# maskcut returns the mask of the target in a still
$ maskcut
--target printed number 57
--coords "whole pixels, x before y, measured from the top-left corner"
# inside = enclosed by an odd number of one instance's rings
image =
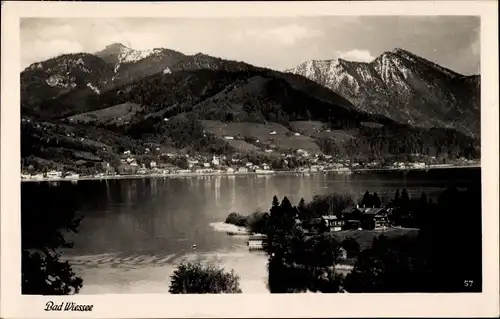
[[[473,284],[473,280],[464,280],[464,286],[467,287],[471,287]]]

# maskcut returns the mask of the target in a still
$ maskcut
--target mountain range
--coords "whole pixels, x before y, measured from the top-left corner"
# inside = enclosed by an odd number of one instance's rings
[[[348,99],[360,110],[373,114],[380,114],[400,122],[423,127],[446,127],[453,128],[474,136],[480,136],[480,75],[465,76],[457,73],[400,48],[396,48],[392,51],[384,53],[369,63],[353,62],[341,59],[308,61],[287,72],[302,75],[338,93]]]
[[[440,66],[405,50],[398,48],[390,52],[385,52],[370,63],[353,62],[340,59],[307,61],[285,72],[303,76],[333,91],[349,101],[355,109],[371,114],[381,115],[399,122],[427,128],[434,127],[454,128],[466,134],[478,137],[480,133],[480,75],[465,76]],[[96,94],[123,85],[134,82],[154,74],[171,74],[172,72],[204,69],[222,71],[271,71],[242,62],[224,60],[200,53],[193,55],[188,55],[169,49],[157,48],[150,50],[135,50],[115,42],[95,54],[67,54],[29,66],[21,75],[22,99],[23,112],[35,115],[43,114],[47,107],[39,108],[52,100],[79,99],[85,98],[92,91]]]
[[[255,67],[242,62],[224,60],[199,53],[191,56],[172,50],[167,49],[135,50],[118,43],[114,43],[94,54],[83,53],[73,54],[65,54],[45,61],[32,64],[21,73],[21,84],[22,110],[28,114],[37,116],[44,115],[46,108],[41,106],[47,101],[50,105],[54,99],[63,100],[73,97],[79,99],[91,93],[99,94],[115,87],[142,79],[150,75],[158,73],[169,74],[175,71],[205,69],[235,71],[240,70],[255,69]]]
[[[23,157],[30,156],[61,161],[67,157],[77,158],[85,153],[84,161],[112,160],[123,147],[144,148],[147,143],[179,149],[192,148],[196,151],[259,150],[274,148],[278,151],[305,148],[347,156],[364,155],[375,158],[383,154],[425,153],[437,156],[441,153],[466,156],[477,154],[480,128],[479,76],[464,76],[400,49],[385,53],[369,64],[339,60],[305,62],[294,69],[283,72],[214,57],[200,53],[188,55],[169,49],[134,50],[116,42],[95,53],[66,54],[32,64],[21,73],[21,109],[23,118],[46,125],[44,131],[30,123],[23,126]],[[270,138],[267,131],[275,129],[284,133]],[[237,138],[233,141],[222,141],[229,134]],[[63,139],[66,150],[56,150]],[[83,136],[78,140],[69,137],[77,133]],[[301,132],[301,137],[294,136],[293,132]]]

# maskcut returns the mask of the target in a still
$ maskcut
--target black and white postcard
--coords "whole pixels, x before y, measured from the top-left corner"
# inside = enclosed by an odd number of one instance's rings
[[[480,316],[498,316],[498,4],[492,1],[449,1],[409,2],[380,2],[140,3],[2,3],[2,318],[118,317],[212,317]]]

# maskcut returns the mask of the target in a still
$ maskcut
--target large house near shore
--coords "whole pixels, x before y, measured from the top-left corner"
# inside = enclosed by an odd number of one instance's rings
[[[321,218],[330,231],[339,231],[343,229],[345,225],[345,221],[343,219],[339,219],[336,215],[323,215]]]
[[[388,217],[388,211],[384,208],[347,207],[338,214],[325,214],[320,217],[307,220],[301,220],[300,224],[302,228],[312,232],[323,231],[328,231],[332,232],[351,229],[382,229],[391,226]]]
[[[363,207],[364,208],[357,207],[353,208],[351,207],[343,210],[342,213],[343,218],[346,222],[347,225],[355,224],[359,224],[360,227],[364,229],[378,229],[391,226],[388,219],[388,212],[385,208]]]

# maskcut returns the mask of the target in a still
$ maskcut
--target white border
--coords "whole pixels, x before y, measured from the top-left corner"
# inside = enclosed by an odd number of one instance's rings
[[[498,226],[499,220],[498,192],[498,3],[494,1],[392,1],[370,2],[265,2],[157,3],[11,2],[2,2],[1,113],[1,280],[0,318],[31,318],[96,317],[100,318],[161,317],[355,317],[380,316],[390,317],[413,316],[457,317],[472,316],[484,317],[499,315],[499,262]],[[58,297],[53,298],[20,296],[20,161],[19,128],[20,124],[19,31],[19,17],[227,17],[250,16],[293,16],[298,15],[308,16],[327,15],[481,15],[482,170],[483,192],[483,294],[361,294],[237,295],[176,296],[172,295],[113,295]],[[43,312],[44,304],[48,300],[72,301],[95,305],[91,313]]]

